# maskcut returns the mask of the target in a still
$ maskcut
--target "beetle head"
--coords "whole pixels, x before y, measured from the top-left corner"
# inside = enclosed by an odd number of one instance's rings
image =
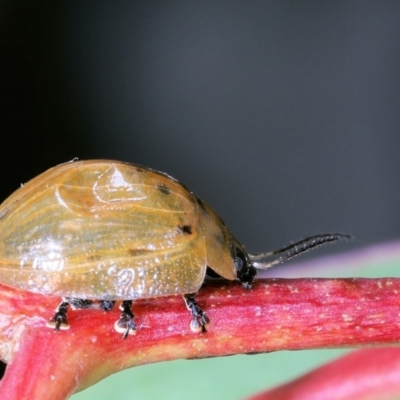
[[[244,249],[240,245],[236,245],[235,248],[234,264],[237,272],[237,279],[245,289],[251,289],[257,272],[250,260],[248,255]]]
[[[341,234],[326,234],[313,236],[275,251],[257,254],[248,254],[242,246],[235,239],[234,246],[234,263],[237,273],[237,279],[245,289],[251,289],[258,270],[265,270],[277,265],[307,251],[325,244],[334,242],[341,239],[350,239],[351,235]],[[273,260],[267,260],[272,256]]]
[[[348,240],[352,238],[349,234],[325,234],[312,236],[274,251],[257,254],[249,254],[248,257],[252,266],[257,270],[266,270],[293,258],[299,255],[328,243],[332,243],[342,239]]]

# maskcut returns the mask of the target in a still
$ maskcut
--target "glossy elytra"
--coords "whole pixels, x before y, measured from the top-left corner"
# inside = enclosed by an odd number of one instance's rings
[[[117,161],[94,160],[65,163],[50,169],[30,181],[7,198],[0,207],[0,283],[9,286],[37,293],[60,296],[62,301],[48,325],[57,329],[68,329],[67,312],[69,307],[111,310],[116,300],[121,300],[122,313],[114,328],[125,337],[136,330],[131,305],[135,299],[174,295],[182,295],[192,318],[190,326],[194,332],[204,331],[209,319],[195,301],[195,295],[200,289],[207,274],[237,281],[246,289],[252,288],[257,269],[266,269],[307,250],[327,242],[333,242],[346,235],[332,234],[315,236],[275,252],[249,255],[213,210],[176,180],[166,174],[135,165]],[[266,257],[284,254],[267,263]]]

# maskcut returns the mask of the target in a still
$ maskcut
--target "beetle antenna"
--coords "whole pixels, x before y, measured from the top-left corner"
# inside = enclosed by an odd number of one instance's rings
[[[352,235],[342,234],[324,234],[312,236],[295,243],[274,251],[256,254],[248,254],[253,266],[257,269],[265,270],[275,266],[293,258],[312,249],[316,248],[328,243],[332,243],[342,239],[350,240]],[[281,254],[286,253],[273,260],[266,263],[265,258]]]

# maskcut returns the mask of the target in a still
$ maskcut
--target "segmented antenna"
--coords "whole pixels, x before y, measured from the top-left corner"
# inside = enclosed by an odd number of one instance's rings
[[[302,240],[275,251],[257,254],[248,254],[253,266],[257,269],[265,270],[291,259],[310,250],[321,246],[328,243],[332,243],[339,240],[344,239],[350,240],[352,236],[345,234],[325,234],[321,235],[316,235]],[[281,254],[286,253],[281,256],[269,262],[265,262],[265,258]]]

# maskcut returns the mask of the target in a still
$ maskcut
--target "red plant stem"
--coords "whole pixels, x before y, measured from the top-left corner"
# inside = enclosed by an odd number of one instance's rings
[[[400,387],[400,349],[395,347],[388,348],[373,348],[354,351],[308,373],[293,381],[250,397],[246,400],[316,400],[320,399],[339,400],[369,400],[398,399]]]
[[[136,301],[134,307],[138,332],[124,341],[113,329],[113,325],[120,315],[117,309],[107,313],[93,310],[70,311],[68,315],[71,329],[57,334],[44,326],[59,302],[58,298],[37,295],[0,286],[0,357],[9,364],[0,386],[1,396],[10,400],[25,398],[64,399],[74,392],[80,390],[121,369],[148,363],[183,358],[200,358],[233,354],[266,352],[279,350],[306,349],[397,343],[400,339],[400,278],[376,279],[277,279],[257,281],[252,291],[246,291],[234,283],[222,285],[218,282],[205,285],[196,300],[212,321],[206,334],[193,334],[189,328],[190,317],[179,296]]]

